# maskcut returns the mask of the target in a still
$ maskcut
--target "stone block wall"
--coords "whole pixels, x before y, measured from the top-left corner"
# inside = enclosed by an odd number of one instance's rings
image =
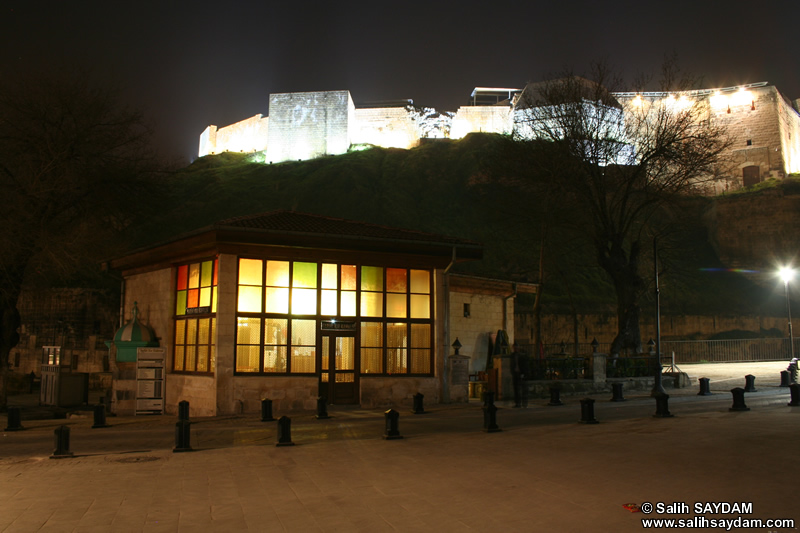
[[[378,376],[361,376],[360,380],[361,408],[413,407],[413,396],[421,392],[424,396],[424,403],[429,405],[441,402],[438,387],[438,379],[433,377],[406,377],[398,378]]]
[[[512,343],[514,338],[514,316],[513,299],[506,300],[499,296],[450,291],[450,317],[451,343],[458,337],[462,347],[459,353],[470,357],[469,372],[474,373],[485,370],[490,340],[499,330],[505,328]],[[470,317],[464,317],[464,304],[469,304]],[[506,320],[504,326],[504,316]]]
[[[472,132],[484,132],[504,134],[512,133],[513,125],[513,115],[511,106],[463,106],[458,109],[453,120],[450,132],[450,138],[459,139]]]
[[[159,346],[168,348],[168,356],[171,363],[172,348],[171,344],[174,333],[172,329],[172,318],[174,314],[174,286],[172,269],[168,268],[151,272],[133,275],[127,278],[125,282],[124,307],[124,324],[131,320],[134,302],[137,302],[138,310],[138,318],[141,323],[151,328],[159,342]]]
[[[278,415],[292,411],[315,410],[319,390],[318,377],[284,377],[280,376],[260,377],[237,377],[232,380],[233,397],[235,404],[234,413],[255,413],[260,412],[262,399],[267,398],[271,399],[273,403],[273,413]]]
[[[355,108],[349,91],[330,91],[324,92],[282,93],[270,95],[269,115],[270,121],[266,162],[275,162],[312,159],[319,156],[341,154],[349,149],[351,142],[351,129],[355,122]]]
[[[404,107],[392,107],[390,108],[367,108],[355,110],[355,123],[351,139],[353,144],[369,144],[388,148],[392,147],[407,149],[416,146],[419,142],[420,135],[408,109]]]

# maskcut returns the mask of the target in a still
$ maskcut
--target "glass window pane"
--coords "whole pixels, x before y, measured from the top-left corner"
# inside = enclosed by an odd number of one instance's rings
[[[283,314],[288,313],[289,305],[289,288],[276,288],[268,287],[266,290],[266,312],[271,313],[281,313]]]
[[[194,345],[187,345],[185,348],[186,353],[185,370],[186,371],[192,372],[196,370],[196,353],[197,347]]]
[[[341,291],[341,316],[356,316],[356,291]]]
[[[177,274],[177,290],[184,290],[188,288],[188,265],[183,265],[178,267]]]
[[[337,315],[337,290],[322,290],[321,295],[321,315],[333,316]]]
[[[386,366],[387,364],[386,372],[391,374],[396,373],[407,373],[407,364],[406,362],[407,350],[400,348],[387,348],[387,357]]]
[[[425,270],[415,270],[411,269],[411,280],[410,287],[412,293],[430,294],[430,272]]]
[[[238,290],[239,291],[238,296],[237,311],[242,312],[261,312],[261,303],[262,289],[261,287],[247,286],[240,286]]]
[[[357,286],[357,270],[355,265],[341,265],[341,289],[346,290],[356,290]]]
[[[188,287],[191,288],[199,288],[200,276],[200,263],[194,263],[189,265],[189,272]]]
[[[283,345],[287,344],[287,331],[288,319],[278,319],[268,318],[265,322],[265,344],[272,345]]]
[[[215,285],[212,290],[212,297],[211,312],[216,314],[217,310],[217,288]]]
[[[176,299],[176,315],[186,315],[187,294],[187,290],[181,290],[177,292]]]
[[[294,287],[317,288],[317,263],[301,262],[293,262],[293,271],[292,286]]]
[[[210,326],[210,319],[205,318],[203,319],[198,319],[198,325],[197,344],[209,344]]]
[[[387,268],[386,270],[387,286],[386,288],[387,292],[392,292],[403,293],[407,292],[407,273],[405,269]]]
[[[199,289],[189,289],[187,297],[187,308],[194,308],[198,307],[199,303]]]
[[[236,372],[259,372],[259,356],[260,346],[237,346],[236,355]]]
[[[264,346],[264,372],[277,373],[285,373],[287,369],[286,364],[287,358],[286,359],[287,350],[286,346]]]
[[[248,344],[255,345],[260,344],[261,340],[261,318],[241,317],[237,317],[237,344],[242,345]]]
[[[431,373],[430,358],[430,349],[410,349],[410,355],[411,359],[410,364],[410,373],[427,374]]]
[[[407,309],[406,294],[394,294],[390,293],[386,295],[387,299],[387,317],[396,318],[407,318]]]
[[[431,329],[430,324],[411,324],[411,348],[430,348],[431,344]]]
[[[267,276],[266,285],[280,287],[289,287],[289,261],[267,261]]]
[[[208,372],[208,360],[209,346],[197,346],[197,364],[196,371],[201,372]]]
[[[316,314],[317,310],[316,304],[317,302],[317,293],[316,289],[306,289],[292,288],[292,314],[307,314],[309,315]]]
[[[176,321],[176,327],[175,344],[180,345],[185,344],[185,320]]]
[[[361,347],[383,347],[383,324],[378,322],[361,322]]]
[[[174,370],[178,371],[182,371],[184,369],[184,365],[185,347],[182,345],[176,345],[175,350],[174,366]]]
[[[411,318],[417,318],[426,319],[430,318],[430,295],[423,295],[413,294],[410,296],[411,300]]]
[[[190,319],[185,321],[186,323],[186,345],[197,344],[197,319]]]
[[[316,320],[307,320],[293,319],[292,322],[291,345],[295,346],[316,346]]]
[[[383,294],[375,292],[361,292],[361,317],[379,317],[383,316]]]
[[[292,347],[291,352],[291,373],[311,373],[315,372],[315,359],[316,361],[315,347]]]
[[[218,260],[214,260],[213,269],[213,280],[212,285],[216,287],[218,284]]]
[[[239,274],[238,283],[245,285],[262,285],[262,266],[263,262],[261,260],[249,259],[239,259]]]
[[[206,261],[201,264],[201,272],[200,287],[210,287],[212,283],[212,269],[213,261]]]
[[[383,373],[383,368],[382,359],[383,349],[381,348],[361,348],[361,373]]]
[[[322,278],[321,287],[325,289],[337,289],[338,287],[337,268],[337,264],[324,263],[322,266]]]
[[[205,287],[200,289],[200,293],[199,304],[200,307],[211,307],[211,297],[212,291],[211,287]]]
[[[355,370],[354,361],[354,337],[336,337],[335,356],[335,366],[336,370]]]
[[[361,266],[361,289],[369,291],[383,291],[383,268],[381,267]]]
[[[404,323],[399,323],[395,324],[387,324],[387,338],[386,347],[402,347],[404,348],[408,346],[407,340],[407,325]]]

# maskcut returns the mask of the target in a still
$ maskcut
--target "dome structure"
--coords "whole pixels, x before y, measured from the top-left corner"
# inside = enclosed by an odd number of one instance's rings
[[[137,349],[140,347],[156,347],[159,343],[152,330],[147,326],[141,323],[138,318],[138,307],[137,302],[134,302],[131,320],[117,331],[112,342],[117,347],[117,354],[116,358],[117,362],[137,362]],[[106,343],[110,348],[111,343]]]

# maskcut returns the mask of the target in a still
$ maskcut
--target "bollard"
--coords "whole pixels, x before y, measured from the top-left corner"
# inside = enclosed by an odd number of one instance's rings
[[[789,386],[790,391],[791,401],[786,405],[791,406],[800,406],[800,384],[795,383]]]
[[[18,431],[24,429],[21,423],[21,414],[20,408],[16,407],[8,407],[8,418],[7,420],[8,426],[3,431]]]
[[[550,400],[547,405],[550,406],[560,406],[564,404],[560,399],[560,389],[557,387],[549,387],[550,396]]]
[[[581,418],[580,422],[587,424],[595,424],[599,423],[594,414],[594,406],[595,400],[590,398],[585,398],[580,400],[581,406]]]
[[[789,372],[784,370],[780,372],[780,383],[779,387],[789,387],[790,383],[790,377]]]
[[[70,428],[67,426],[60,426],[54,430],[55,444],[55,449],[50,457],[51,458],[60,458],[73,457],[73,452],[70,451]]]
[[[744,390],[744,392],[757,392],[754,385],[755,377],[756,376],[750,375],[746,375],[745,378],[746,382]]]
[[[193,450],[190,444],[190,432],[191,422],[188,420],[180,420],[176,422],[175,433],[175,448],[173,449],[173,453],[186,452],[193,451]]]
[[[699,382],[700,388],[698,394],[703,396],[712,395],[709,384],[710,382],[709,378],[699,378]]]
[[[798,364],[796,360],[793,360],[790,364],[787,369],[789,371],[792,384],[793,383],[797,383],[798,371]]]
[[[497,424],[496,418],[496,414],[498,409],[493,403],[489,403],[491,404],[484,405],[483,409],[484,413],[484,424],[483,431],[489,433],[502,431]]]
[[[423,403],[424,395],[420,393],[418,393],[413,396],[413,401],[412,414],[425,414]]]
[[[403,438],[400,434],[398,429],[399,421],[399,412],[392,409],[390,409],[385,412],[385,425],[386,431],[383,437],[386,440],[394,440]]]
[[[612,397],[610,401],[614,402],[618,402],[625,401],[625,399],[623,396],[623,383],[612,383]]]
[[[739,387],[735,387],[737,388],[731,389],[731,391],[733,398],[733,404],[729,411],[748,411],[750,410],[745,404],[744,398],[745,390]]]
[[[291,420],[288,416],[283,416],[278,419],[278,441],[275,446],[293,446],[294,444],[291,438]]]
[[[493,405],[494,401],[494,392],[492,391],[487,390],[483,392],[483,397],[484,407],[489,405]]]
[[[189,421],[189,410],[190,406],[188,401],[184,400],[178,403],[178,421]]]
[[[271,421],[275,420],[272,413],[272,400],[267,398],[263,398],[261,402],[261,422]]]
[[[105,405],[99,404],[94,407],[93,414],[94,415],[92,428],[104,428],[109,426],[106,422],[106,418]]]
[[[314,418],[321,419],[328,419],[329,417],[327,410],[327,400],[325,396],[321,396],[317,398],[317,413]]]
[[[668,403],[669,395],[665,393],[659,393],[655,395],[657,410],[653,417],[665,418],[674,416],[669,412]]]

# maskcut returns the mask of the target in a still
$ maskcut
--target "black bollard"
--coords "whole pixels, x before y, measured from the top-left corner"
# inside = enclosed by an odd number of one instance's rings
[[[184,400],[178,403],[178,421],[189,421],[189,411],[190,405],[188,401]]]
[[[424,414],[425,412],[423,404],[424,394],[418,393],[413,396],[413,401],[412,414]]]
[[[669,412],[668,403],[669,395],[665,393],[657,393],[655,396],[657,410],[653,417],[665,418],[674,416]]]
[[[21,414],[20,408],[16,407],[8,407],[8,418],[7,420],[8,426],[3,431],[18,431],[24,429],[21,423]]]
[[[585,398],[580,400],[581,406],[581,418],[580,422],[587,424],[595,424],[599,423],[594,414],[594,406],[595,400],[590,398]]]
[[[709,378],[699,378],[699,382],[700,388],[698,395],[706,396],[707,395],[712,395],[709,384],[710,382]]]
[[[261,402],[261,422],[271,421],[275,420],[272,413],[272,400],[267,398],[263,398]]]
[[[745,378],[746,382],[744,390],[744,392],[757,392],[754,385],[755,377],[756,376],[750,375],[746,375]]]
[[[92,428],[104,428],[109,426],[106,422],[106,418],[105,405],[99,404],[94,407],[93,412],[93,423]]]
[[[194,451],[193,450],[190,444],[190,432],[191,422],[188,420],[180,420],[176,422],[175,433],[175,448],[173,449],[173,453],[186,452]]]
[[[327,400],[325,396],[321,396],[317,398],[317,413],[314,418],[321,419],[328,419],[329,417],[327,410]]]
[[[780,372],[780,383],[779,387],[789,387],[790,383],[790,377],[789,372],[784,370]]]
[[[560,389],[557,387],[549,387],[550,396],[550,400],[547,405],[550,406],[560,406],[564,404],[560,399]]]
[[[791,401],[786,405],[791,406],[800,406],[800,384],[795,383],[789,386],[790,392]]]
[[[385,427],[386,431],[383,437],[386,440],[402,439],[403,438],[400,434],[398,429],[399,423],[399,412],[392,409],[390,409],[385,412]]]
[[[610,401],[614,402],[618,402],[625,401],[625,399],[623,396],[623,383],[618,382],[616,383],[612,383],[612,397]]]
[[[737,388],[731,389],[731,391],[733,398],[733,404],[729,411],[747,411],[751,410],[745,405],[744,396],[746,390],[739,387],[735,387]]]
[[[278,441],[275,446],[293,446],[294,444],[291,438],[291,420],[288,416],[283,416],[278,419]]]
[[[55,449],[50,457],[51,458],[60,458],[73,457],[74,453],[70,451],[70,428],[67,426],[60,426],[54,430],[55,444]]]
[[[496,416],[498,408],[492,403],[483,406],[484,416],[484,424],[483,431],[489,433],[502,431],[497,424],[497,420]]]
[[[494,401],[494,392],[489,390],[485,390],[487,391],[484,391],[483,396],[484,407],[489,405],[493,405]]]

